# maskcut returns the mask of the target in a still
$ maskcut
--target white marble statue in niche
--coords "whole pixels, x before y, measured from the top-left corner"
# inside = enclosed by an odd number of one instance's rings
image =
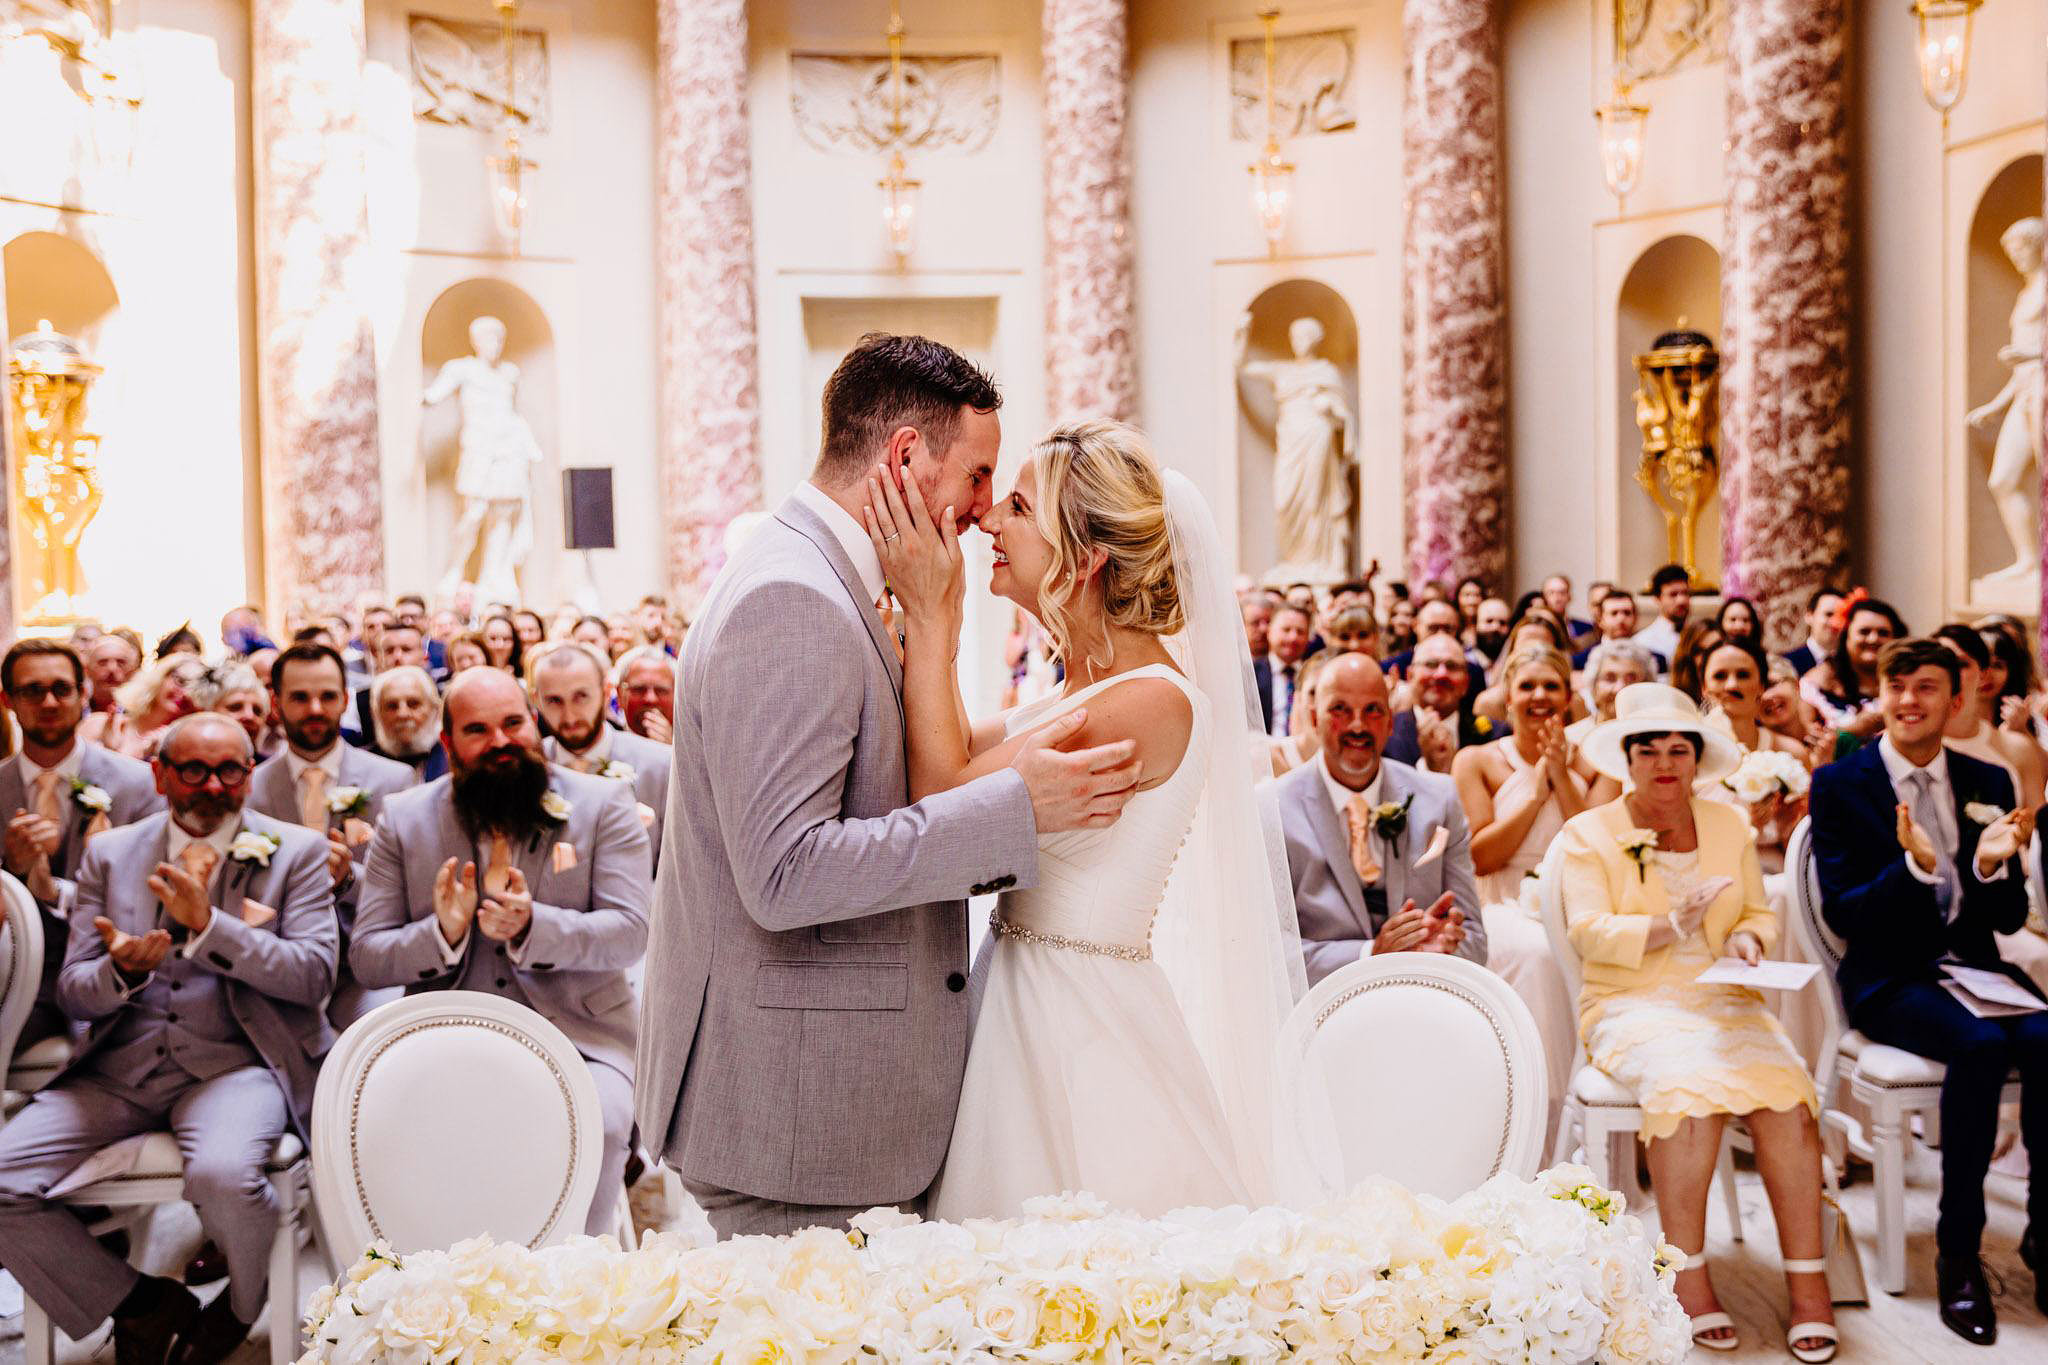
[[[479,316],[468,327],[473,354],[446,361],[423,394],[423,403],[430,407],[459,394],[460,427],[456,490],[461,502],[460,517],[453,536],[451,561],[439,588],[443,600],[451,599],[464,584],[471,584],[476,601],[521,601],[517,575],[533,545],[531,473],[543,457],[530,427],[515,407],[519,367],[502,359],[507,326],[495,317]],[[473,578],[466,572],[473,557],[479,565]]]
[[[1350,572],[1353,508],[1350,474],[1356,453],[1356,421],[1346,395],[1342,375],[1334,363],[1315,354],[1325,337],[1323,325],[1313,317],[1299,317],[1287,326],[1292,358],[1283,360],[1247,360],[1251,315],[1245,314],[1236,328],[1239,379],[1271,383],[1276,409],[1274,491],[1277,560],[1268,577],[1274,581],[1328,584],[1346,579]]]
[[[2012,372],[1995,398],[1970,412],[1966,419],[1972,428],[1984,432],[1999,423],[1987,486],[2014,552],[2013,562],[1978,582],[2000,587],[2036,603],[2041,551],[2039,520],[2043,460],[2044,334],[2048,334],[2048,277],[2044,277],[2044,224],[2039,216],[2017,220],[2001,235],[2000,244],[2024,281],[2010,317],[2010,339],[1997,356]]]

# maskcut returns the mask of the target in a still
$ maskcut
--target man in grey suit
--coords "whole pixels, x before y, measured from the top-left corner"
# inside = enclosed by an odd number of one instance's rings
[[[37,899],[44,926],[44,961],[36,1004],[17,1043],[18,1049],[69,1030],[56,998],[56,981],[64,957],[78,872],[89,840],[108,829],[128,825],[164,806],[148,766],[78,738],[88,701],[85,664],[71,644],[33,637],[14,644],[0,660],[0,690],[20,729],[21,751],[0,762],[0,819],[6,819],[4,865]]]
[[[1317,757],[1263,788],[1266,798],[1278,802],[1310,983],[1369,952],[1412,951],[1452,952],[1484,965],[1487,950],[1470,857],[1469,830],[1452,781],[1381,757],[1393,724],[1385,680],[1378,664],[1365,655],[1342,655],[1325,666],[1317,678],[1316,719],[1322,745]]]
[[[81,1340],[111,1314],[117,1361],[164,1361],[176,1340],[180,1362],[222,1361],[242,1341],[264,1302],[269,1254],[279,1210],[262,1169],[288,1127],[306,1138],[318,1063],[333,1039],[323,1009],[334,980],[338,946],[324,839],[242,809],[253,755],[245,732],[227,717],[204,712],[173,723],[164,736],[153,770],[170,809],[94,839],[85,855],[58,994],[67,1012],[92,1026],[70,1066],[0,1132],[0,1258],[64,1333]],[[89,1155],[123,1138],[169,1127],[183,1155],[185,1190],[208,1236],[225,1249],[230,1285],[201,1313],[190,1291],[174,1281],[139,1275],[95,1240],[76,1211],[46,1197],[47,1190]]]
[[[548,767],[525,695],[511,676],[493,668],[473,668],[452,680],[444,701],[444,739],[452,769],[448,776],[388,798],[370,850],[349,952],[352,969],[365,987],[405,986],[407,993],[450,988],[489,992],[530,1007],[559,1027],[589,1065],[603,1111],[604,1157],[586,1228],[596,1234],[614,1227],[632,1121],[637,1004],[626,973],[646,948],[650,886],[646,833],[627,784]]]
[[[251,778],[247,808],[282,822],[297,824],[321,835],[328,845],[327,864],[333,885],[340,930],[341,969],[328,1008],[330,1020],[338,1032],[389,996],[365,990],[347,968],[348,941],[355,917],[357,892],[369,844],[385,798],[414,785],[411,768],[342,742],[341,722],[349,700],[345,666],[338,652],[326,645],[303,642],[283,650],[271,666],[271,686],[287,747],[258,766]]]
[[[678,1173],[722,1237],[839,1224],[867,1207],[915,1202],[935,1178],[951,1135],[968,1042],[965,897],[1036,882],[1039,833],[1108,825],[1121,810],[1137,777],[1130,743],[1059,753],[1085,717],[1078,711],[1033,738],[1009,768],[909,805],[899,656],[876,605],[884,590],[880,563],[860,519],[879,465],[934,510],[951,507],[963,532],[987,511],[1000,436],[995,385],[957,352],[921,337],[865,336],[825,386],[823,443],[816,471],[727,564],[685,641],[679,667],[667,833],[648,967],[637,1108],[642,1135]],[[792,671],[791,641],[801,647],[800,675]]]
[[[550,732],[543,746],[549,762],[580,772],[626,782],[634,792],[641,819],[648,828],[652,865],[658,869],[672,755],[669,746],[608,725],[605,717],[610,694],[607,663],[594,648],[570,639],[542,644],[527,660],[528,688],[536,709]]]

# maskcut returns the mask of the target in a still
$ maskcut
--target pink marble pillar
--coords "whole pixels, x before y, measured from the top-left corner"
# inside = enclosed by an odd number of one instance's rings
[[[690,603],[700,599],[724,561],[723,538],[730,521],[761,504],[751,170],[747,112],[748,32],[745,0],[658,0],[659,151],[658,256],[660,450],[670,589]]]
[[[1848,0],[1731,0],[1728,38],[1726,192],[1722,288],[1721,485],[1725,593],[1751,596],[1761,606],[1769,639],[1783,645],[1798,639],[1806,598],[1845,562],[1850,440],[1847,107],[1844,67]]]
[[[1047,409],[1054,419],[1084,414],[1129,419],[1136,408],[1128,165],[1124,154],[1127,119],[1127,14],[1124,0],[1044,0],[1043,21],[1045,211],[1047,246]]]
[[[1507,568],[1505,394],[1500,41],[1492,0],[1406,0],[1404,11],[1406,78],[1404,84],[1404,470],[1409,572],[1413,581],[1477,574],[1501,588]]]
[[[293,607],[342,605],[384,584],[384,550],[376,377],[367,301],[371,291],[363,137],[364,12],[361,0],[254,0],[251,11],[251,99],[265,595],[274,622]]]
[[[2037,625],[2041,636],[2040,653],[2044,670],[2048,670],[2048,470],[2036,470],[2042,477],[2043,501],[2043,515],[2041,519],[2043,542],[2041,585],[2042,599]],[[2048,401],[2041,404],[2042,440],[2041,449],[2048,450]],[[2043,218],[2048,222],[2048,193],[2044,193]],[[2044,190],[2048,190],[2048,177],[2044,177]]]

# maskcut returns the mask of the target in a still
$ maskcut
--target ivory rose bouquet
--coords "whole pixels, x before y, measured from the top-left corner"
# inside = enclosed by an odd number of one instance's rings
[[[1810,787],[1810,772],[1799,759],[1788,753],[1766,750],[1747,753],[1734,772],[1721,780],[1723,786],[1745,805],[1754,805],[1774,795],[1796,800],[1806,795]]]
[[[891,1362],[1270,1361],[1677,1362],[1691,1345],[1671,1284],[1679,1259],[1579,1166],[1560,1166],[1530,1182],[1500,1176],[1453,1202],[1414,1195],[1386,1180],[1370,1180],[1339,1201],[1310,1210],[1185,1209],[1148,1221],[1079,1194],[1032,1201],[1017,1220],[928,1223],[884,1209],[861,1216],[850,1234],[824,1229],[696,1247],[677,1234],[657,1234],[629,1253],[607,1239],[580,1238],[536,1252],[476,1238],[443,1251],[400,1255],[378,1245],[310,1305],[303,1365],[450,1362]]]

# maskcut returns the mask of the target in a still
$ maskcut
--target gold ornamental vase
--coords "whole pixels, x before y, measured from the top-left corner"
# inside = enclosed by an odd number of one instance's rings
[[[1634,396],[1643,449],[1635,477],[1664,518],[1667,540],[1667,563],[1677,563],[1687,571],[1695,591],[1713,591],[1715,586],[1705,581],[1698,564],[1698,525],[1718,486],[1718,468],[1714,440],[1718,427],[1718,350],[1705,334],[1686,329],[1682,318],[1677,329],[1658,335],[1651,350],[1632,359],[1640,381]]]
[[[15,339],[9,347],[7,416],[13,467],[11,483],[16,574],[25,629],[66,627],[83,618],[86,583],[78,561],[78,543],[99,509],[103,495],[97,461],[98,437],[84,428],[88,389],[101,371],[77,342],[42,320],[36,330]]]

